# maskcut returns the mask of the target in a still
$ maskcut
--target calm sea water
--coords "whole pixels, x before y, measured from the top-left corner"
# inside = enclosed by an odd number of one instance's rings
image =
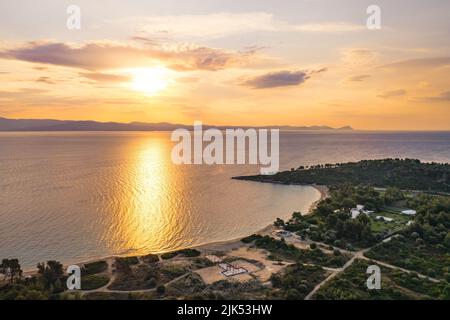
[[[259,173],[256,166],[174,166],[169,158],[172,145],[168,133],[102,132],[64,132],[42,133],[0,133],[0,258],[18,257],[25,268],[33,267],[37,262],[54,259],[68,263],[112,255],[137,254],[166,251],[200,244],[237,238],[259,230],[279,217],[288,218],[294,210],[306,212],[311,204],[319,198],[319,192],[312,187],[273,185],[231,180],[231,176]],[[285,132],[281,134],[280,159],[282,169],[305,165],[390,157],[409,157],[427,161],[450,162],[450,133],[416,133],[363,132],[345,133],[306,132]]]

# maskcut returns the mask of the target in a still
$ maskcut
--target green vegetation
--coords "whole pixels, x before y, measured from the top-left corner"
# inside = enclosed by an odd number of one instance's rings
[[[107,262],[105,261],[95,261],[97,262],[88,263],[84,265],[81,271],[82,271],[82,275],[91,275],[105,272],[107,270],[108,266]]]
[[[179,254],[176,252],[167,252],[169,253],[165,253],[161,255],[161,258],[165,260],[168,260],[176,257]]]
[[[147,255],[143,257],[142,256],[142,260],[146,263],[151,263],[149,264],[159,262],[159,256],[155,254],[150,254],[148,255]]]
[[[64,273],[63,266],[60,262],[51,260],[53,261],[47,261],[47,263],[40,263],[37,265],[38,273],[45,288],[46,288],[55,293],[63,292],[64,288],[63,286],[64,280]]]
[[[416,271],[422,274],[432,277],[443,278],[446,274],[450,274],[450,257],[449,250],[441,247],[437,247],[432,245],[423,243],[419,237],[419,241],[414,240],[409,237],[399,237],[375,247],[364,255],[369,258],[387,262],[394,265],[410,270]]]
[[[87,275],[82,277],[81,280],[81,286],[82,290],[92,290],[100,288],[108,284],[109,280],[109,277],[105,275],[100,275],[94,274],[92,275]]]
[[[64,289],[63,285],[66,279],[62,268],[62,264],[56,261],[50,261],[38,264],[38,274],[30,279],[21,277],[22,271],[18,259],[4,259],[1,268],[2,273],[4,274],[8,281],[0,284],[0,300],[41,300],[54,299],[59,297],[59,295]]]
[[[129,267],[122,268],[117,270],[116,278],[112,284],[108,288],[112,290],[132,291],[135,290],[143,290],[155,288],[158,284],[161,276],[157,270],[146,265],[140,265],[133,268]]]
[[[206,287],[200,276],[194,273],[192,273],[187,276],[183,278],[178,280],[167,286],[167,294],[171,296],[190,296],[196,294],[198,294],[203,291]]]
[[[251,235],[247,237],[241,239],[241,243],[242,242],[246,244],[248,244],[254,242],[256,240],[261,238],[261,236],[254,234],[252,235]]]
[[[177,253],[185,257],[197,257],[201,255],[201,252],[195,249],[182,249],[184,250],[179,250]]]
[[[357,188],[346,185],[345,186],[335,187],[330,189],[330,197],[319,203],[317,207],[311,215],[305,216],[294,214],[292,219],[282,225],[284,229],[295,233],[301,237],[326,243],[326,244],[342,248],[352,250],[359,247],[368,247],[382,240],[385,234],[372,232],[375,227],[371,225],[376,221],[370,218],[365,214],[360,214],[356,219],[352,219],[348,212],[358,204],[364,205],[367,210],[378,210],[383,207],[384,201],[380,193],[369,187],[361,187]]]
[[[23,272],[21,268],[21,266],[18,260],[19,259],[3,259],[1,264],[0,265],[0,274],[3,274],[5,279],[9,278],[10,283],[13,283],[16,277],[20,277],[21,276]]]
[[[401,189],[418,190],[440,192],[450,192],[450,164],[428,163],[421,163],[420,160],[408,159],[384,159],[382,160],[365,160],[358,162],[354,162],[339,164],[329,164],[312,166],[308,168],[300,167],[295,170],[287,171],[278,173],[272,176],[266,176],[262,175],[245,177],[236,177],[236,179],[272,182],[276,182],[288,184],[318,184],[322,185],[335,186],[347,184],[358,185],[370,185],[378,187],[395,187]]]
[[[205,299],[212,300],[245,300],[254,299],[258,300],[271,298],[272,290],[264,286],[260,281],[256,280],[251,280],[243,283],[239,282],[223,281],[218,281],[213,284],[208,286],[200,292],[187,297],[188,299],[205,300]]]
[[[442,299],[448,299],[448,292],[450,292],[450,286],[446,283],[435,283],[425,279],[419,278],[418,276],[387,268],[381,268],[381,290],[369,290],[366,283],[367,279],[367,275],[366,271],[369,265],[377,264],[369,261],[357,260],[344,272],[335,277],[334,279],[324,285],[316,294],[314,298],[320,300],[396,300],[427,299],[437,298]]]
[[[400,236],[396,237],[389,242],[384,243],[371,249],[366,255],[369,258],[386,261],[394,265],[418,272],[429,276],[443,278],[450,274],[450,198],[446,197],[426,195],[423,194],[408,200],[408,205],[416,209],[417,213],[413,224],[401,232]]]
[[[370,225],[371,227],[371,231],[375,234],[377,238],[382,238],[392,234],[394,234],[404,229],[409,221],[410,221],[410,217],[399,213],[394,213],[386,211],[381,211],[383,212],[378,212],[370,217],[371,221]],[[394,220],[390,222],[376,219],[380,216],[393,219]]]
[[[135,265],[139,264],[139,261],[138,257],[119,257],[121,258],[116,258],[116,263],[125,264],[130,265],[128,266]]]
[[[284,272],[272,275],[270,280],[274,288],[280,289],[282,291],[277,293],[282,299],[293,300],[297,300],[304,299],[308,293],[312,291],[316,285],[323,281],[326,277],[326,273],[323,268],[316,266],[308,266],[300,264],[296,264],[286,268]]]
[[[319,248],[314,246],[309,250],[304,250],[296,248],[294,245],[286,243],[284,240],[277,240],[269,236],[264,236],[252,235],[256,247],[266,250],[270,252],[269,258],[273,260],[289,260],[309,264],[317,264],[322,266],[334,268],[341,267],[349,260],[349,256],[342,254],[326,254]]]
[[[180,255],[184,257],[196,257],[200,256],[201,252],[195,249],[183,249],[177,251],[165,253],[161,255],[161,258],[165,260],[168,260]]]
[[[189,270],[187,267],[179,265],[166,265],[168,266],[164,266],[159,269],[161,273],[166,279],[166,281],[169,281],[176,278],[181,276],[187,273]]]

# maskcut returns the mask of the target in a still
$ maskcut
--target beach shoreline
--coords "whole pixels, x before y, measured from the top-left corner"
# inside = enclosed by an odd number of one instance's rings
[[[65,269],[70,265],[76,265],[80,266],[95,262],[113,260],[122,257],[133,257],[137,256],[139,257],[152,254],[159,255],[170,252],[186,249],[196,249],[205,252],[230,251],[239,248],[244,245],[241,241],[244,236],[238,238],[227,240],[211,242],[178,249],[173,251],[154,253],[150,253],[142,255],[114,255],[97,258],[94,258],[70,264],[64,264]],[[320,198],[311,204],[308,211],[303,215],[307,215],[311,214],[318,204],[329,196],[329,192],[328,187],[320,185],[303,185],[306,186],[310,186],[316,189],[320,194]],[[276,228],[273,223],[272,223],[253,233],[255,234],[262,235],[268,235],[274,232]],[[37,268],[23,270],[23,276],[32,276],[37,274]]]

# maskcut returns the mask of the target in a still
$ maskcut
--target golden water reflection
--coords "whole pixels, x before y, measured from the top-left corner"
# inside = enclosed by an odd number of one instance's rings
[[[169,139],[157,138],[144,138],[131,145],[127,151],[127,157],[131,159],[122,174],[128,177],[128,185],[120,188],[126,192],[119,193],[121,212],[117,219],[113,232],[109,240],[109,245],[112,251],[124,254],[143,254],[152,251],[162,251],[169,246],[180,230],[179,215],[183,213],[177,211],[178,206],[172,190],[180,190],[180,184],[175,189],[173,185],[180,181],[180,173],[176,173],[168,158],[171,146]]]

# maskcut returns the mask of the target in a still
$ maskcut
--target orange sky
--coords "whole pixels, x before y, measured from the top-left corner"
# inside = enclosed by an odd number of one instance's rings
[[[365,25],[367,2],[352,0],[339,2],[328,0],[300,1],[286,1],[282,7],[276,5],[278,1],[252,1],[239,5],[224,1],[185,1],[182,6],[173,2],[111,1],[107,8],[87,1],[77,1],[81,9],[81,30],[68,30],[65,25],[67,3],[44,0],[49,6],[20,0],[12,4],[0,3],[0,83],[0,116],[14,118],[84,119],[127,122],[133,121],[191,123],[195,120],[217,125],[327,125],[336,127],[350,125],[357,129],[416,130],[450,130],[450,62],[448,2],[435,0],[427,5],[420,1],[378,1],[382,11],[382,30],[368,30]]]

